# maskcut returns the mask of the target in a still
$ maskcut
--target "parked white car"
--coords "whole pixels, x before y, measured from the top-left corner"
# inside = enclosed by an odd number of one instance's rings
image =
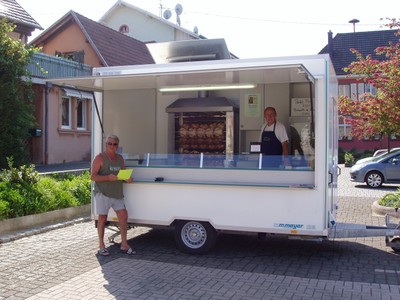
[[[375,151],[373,155],[375,157],[388,152],[388,150],[386,149],[379,149]],[[390,150],[391,152],[394,151],[399,150],[400,148],[391,148]]]
[[[374,152],[373,156],[364,158],[357,160],[355,164],[362,164],[371,161],[375,158],[380,157],[388,153],[387,149],[379,149]],[[400,150],[400,148],[393,148],[389,151],[391,152],[395,152],[394,151]]]

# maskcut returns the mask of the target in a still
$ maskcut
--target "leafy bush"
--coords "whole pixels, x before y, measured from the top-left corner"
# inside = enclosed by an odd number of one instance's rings
[[[8,216],[9,210],[8,206],[9,206],[8,202],[1,200],[0,201],[0,221],[6,218],[5,217],[7,214]]]
[[[345,164],[352,165],[354,164],[355,160],[354,156],[353,154],[349,152],[345,152],[344,156]]]
[[[345,162],[345,154],[348,153],[352,154],[354,156],[354,160],[356,161],[362,158],[369,157],[371,157],[373,154],[377,149],[371,150],[365,150],[361,152],[359,152],[355,149],[352,149],[347,151],[345,150],[341,147],[339,147],[338,150],[338,160],[339,164],[344,164]]]
[[[59,181],[53,178],[44,176],[39,182],[38,185],[38,189],[41,194],[43,198],[43,202],[45,203],[46,207],[46,211],[49,211],[64,208],[78,206],[78,201],[74,197],[71,192],[69,188],[63,181]]]
[[[91,183],[90,174],[88,171],[78,176],[69,174],[55,174],[51,175],[51,178],[56,181],[62,182],[62,187],[66,190],[70,191],[70,192],[74,197],[77,201],[78,205],[82,205],[89,204],[91,199]]]
[[[91,199],[91,184],[90,175],[88,171],[81,175],[53,176],[40,176],[33,166],[22,166],[18,168],[14,168],[12,159],[7,159],[9,168],[0,171],[0,220],[34,214],[64,208],[84,205],[90,203]]]
[[[90,174],[88,171],[79,176],[74,176],[71,181],[72,191],[73,194],[77,200],[79,204],[77,205],[83,205],[90,204],[91,200],[91,181]]]
[[[41,196],[37,189],[37,184],[40,177],[37,171],[35,171],[34,166],[22,166],[16,169],[13,165],[13,160],[7,157],[7,161],[9,169],[2,170],[0,173],[0,196],[1,206],[4,209],[0,209],[0,219],[11,218],[42,212],[42,205]]]
[[[396,193],[389,193],[383,196],[378,202],[379,205],[389,207],[400,208],[400,187]]]

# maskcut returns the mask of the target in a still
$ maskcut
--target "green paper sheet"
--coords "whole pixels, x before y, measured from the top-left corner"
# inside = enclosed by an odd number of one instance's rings
[[[125,170],[120,170],[117,176],[118,176],[118,180],[127,180],[131,177],[133,170],[134,169],[123,169]]]

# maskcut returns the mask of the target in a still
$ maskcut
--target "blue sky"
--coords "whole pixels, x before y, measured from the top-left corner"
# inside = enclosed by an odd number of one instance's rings
[[[149,11],[160,16],[160,4],[164,10],[171,9],[172,15],[169,21],[176,23],[175,6],[179,3],[184,8],[180,17],[182,27],[192,31],[196,25],[200,34],[208,38],[224,38],[230,51],[241,58],[288,56],[316,54],[327,44],[328,30],[332,31],[334,36],[338,33],[353,32],[353,25],[348,21],[357,18],[360,22],[355,26],[356,31],[384,30],[382,18],[400,18],[392,13],[400,13],[400,0],[387,0],[378,5],[376,1],[366,0],[338,0],[334,1],[308,0],[301,1],[295,0],[282,0],[278,1],[260,0],[235,1],[229,0],[173,0],[125,0],[129,3]],[[65,1],[43,0],[16,0],[42,27],[47,28],[71,9],[91,19],[96,21],[110,8],[115,4],[117,0],[71,0]]]

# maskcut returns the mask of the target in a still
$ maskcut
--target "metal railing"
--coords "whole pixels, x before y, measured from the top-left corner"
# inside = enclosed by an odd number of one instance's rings
[[[66,59],[38,52],[33,55],[33,56],[30,62],[27,67],[28,71],[32,77],[45,78],[77,77],[91,75],[92,71],[91,66]]]

